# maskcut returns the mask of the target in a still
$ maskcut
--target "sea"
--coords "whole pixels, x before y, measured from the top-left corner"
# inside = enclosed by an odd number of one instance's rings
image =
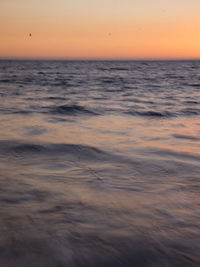
[[[194,267],[200,266],[200,61],[104,61],[30,60],[0,60],[0,266],[5,267]]]

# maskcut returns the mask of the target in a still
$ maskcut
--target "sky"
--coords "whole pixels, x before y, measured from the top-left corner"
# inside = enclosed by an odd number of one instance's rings
[[[200,59],[200,0],[0,0],[0,58],[50,58],[73,59],[141,59]],[[33,36],[28,36],[30,32]]]

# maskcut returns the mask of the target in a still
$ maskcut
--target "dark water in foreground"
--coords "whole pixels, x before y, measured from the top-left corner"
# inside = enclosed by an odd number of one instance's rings
[[[200,66],[200,61],[172,62],[98,62],[32,61],[0,61],[0,267],[115,267],[196,266],[200,266]]]

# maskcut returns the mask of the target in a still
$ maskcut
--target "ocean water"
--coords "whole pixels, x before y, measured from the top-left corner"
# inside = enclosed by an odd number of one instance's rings
[[[138,267],[186,267],[200,266],[200,61],[28,61],[0,60],[0,67],[0,266],[5,267]]]

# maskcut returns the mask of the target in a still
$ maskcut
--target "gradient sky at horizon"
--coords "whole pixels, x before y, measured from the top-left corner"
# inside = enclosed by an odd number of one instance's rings
[[[123,58],[132,59],[187,58],[200,58],[200,0],[84,0],[0,0],[0,58],[12,57],[31,58],[107,58],[118,59]],[[29,33],[33,34],[29,38]]]

